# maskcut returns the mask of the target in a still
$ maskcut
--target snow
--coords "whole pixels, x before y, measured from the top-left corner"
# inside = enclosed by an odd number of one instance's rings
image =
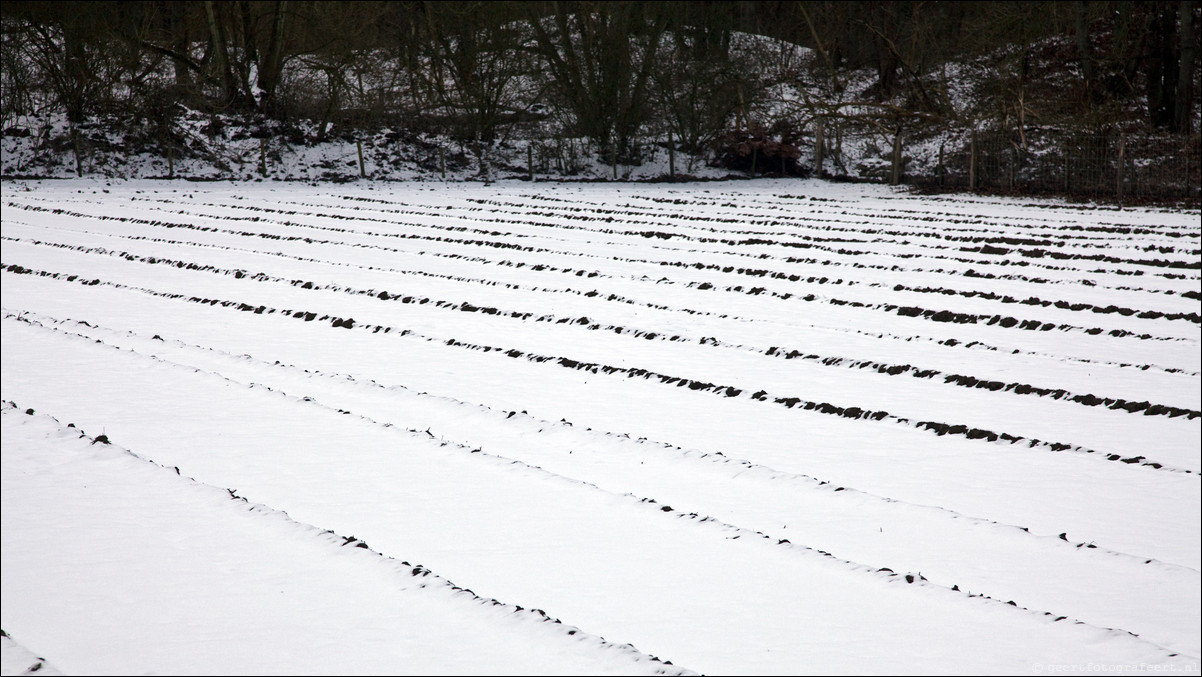
[[[19,674],[33,665],[70,673],[704,674],[1198,673],[1202,646],[1202,401],[1198,213],[969,196],[920,197],[882,186],[767,180],[686,185],[370,182],[337,184],[85,180],[3,182],[2,557],[3,674]]]

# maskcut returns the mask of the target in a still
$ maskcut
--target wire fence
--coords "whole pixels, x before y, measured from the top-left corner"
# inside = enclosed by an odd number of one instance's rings
[[[913,182],[927,187],[1022,194],[1057,194],[1125,200],[1154,199],[1198,199],[1202,194],[1202,146],[1197,135],[1125,136],[1117,134],[1080,134],[1064,133],[1036,135],[989,131],[968,133],[953,152],[944,153],[932,176],[914,177]]]

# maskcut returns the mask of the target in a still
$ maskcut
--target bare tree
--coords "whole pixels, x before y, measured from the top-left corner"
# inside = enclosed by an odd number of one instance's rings
[[[506,2],[441,2],[428,4],[425,14],[427,20],[428,54],[427,84],[436,99],[450,114],[453,127],[459,137],[490,143],[496,138],[498,126],[504,117],[524,108],[527,103],[520,88],[522,82],[519,76],[530,74],[527,54],[522,48],[525,36],[525,23],[512,21],[517,12]]]
[[[23,3],[16,9],[19,17],[26,22],[23,45],[27,50],[26,55],[43,78],[72,125],[80,123],[103,100],[107,98],[107,84],[102,76],[107,69],[100,64],[105,56],[105,41],[111,8],[102,3],[84,4],[69,7],[53,3]]]
[[[534,16],[531,22],[539,54],[543,57],[559,99],[573,115],[573,132],[590,139],[600,147],[603,155],[630,157],[633,138],[649,114],[647,90],[660,42],[668,25],[668,12],[663,3],[606,2],[602,3],[555,3],[550,17]]]
[[[661,132],[670,132],[681,149],[689,153],[689,162],[713,145],[728,129],[731,120],[747,104],[743,94],[751,90],[753,65],[740,60],[731,50],[731,27],[734,23],[727,7],[708,12],[689,3],[680,3],[681,10],[672,23],[671,30],[665,37],[652,74],[653,95],[658,104],[659,118],[664,128]]]

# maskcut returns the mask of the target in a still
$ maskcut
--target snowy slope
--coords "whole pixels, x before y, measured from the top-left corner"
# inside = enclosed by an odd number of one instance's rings
[[[4,630],[60,671],[555,673],[690,670],[708,674],[1089,672],[1090,664],[1198,673],[1202,552],[1199,230],[1197,214],[966,197],[920,198],[882,187],[802,181],[660,186],[533,184],[259,184],[71,181],[3,183]],[[113,612],[129,623],[97,633],[93,619]]]

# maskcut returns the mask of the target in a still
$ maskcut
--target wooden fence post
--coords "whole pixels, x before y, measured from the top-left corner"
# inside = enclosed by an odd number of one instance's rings
[[[174,147],[169,145],[168,150],[168,157],[169,173],[168,178],[173,180],[174,176]]]
[[[475,149],[479,166],[479,170],[482,175],[485,187],[491,185],[492,181],[492,174],[491,163],[488,157],[488,146],[483,144],[481,131],[477,130],[476,135]]]
[[[674,142],[672,131],[669,128],[668,133],[668,142],[669,164],[669,172],[670,178],[675,178],[675,165]]]
[[[439,153],[440,171],[441,177],[444,181],[446,178],[446,171],[445,148],[439,145]]]
[[[941,188],[944,184],[945,177],[944,148],[943,142],[940,146],[937,171],[938,181]]]
[[[262,136],[260,139],[260,158],[259,169],[261,176],[266,177],[267,173],[266,156],[266,140]]]
[[[814,173],[816,177],[822,178],[824,174],[823,170],[824,156],[824,129],[823,118],[817,117],[815,123],[814,160]]]
[[[1064,146],[1060,148],[1064,153],[1064,189],[1065,195],[1072,191],[1072,183],[1069,158],[1069,141],[1065,140],[1060,142]]]
[[[73,148],[77,177],[82,177],[82,164],[81,160],[79,136],[77,129],[73,127],[71,132],[72,138]]]
[[[358,162],[361,179],[366,177],[362,143],[360,139],[356,139],[357,148]]]
[[[975,192],[976,188],[977,151],[976,133],[975,129],[971,132],[970,139],[970,152],[969,165],[968,188],[970,192]]]
[[[527,147],[528,175],[529,181],[533,183],[535,180],[535,174],[533,162],[533,156],[532,147],[529,143]]]
[[[1118,144],[1118,150],[1116,178],[1116,196],[1121,210],[1122,205],[1123,195],[1124,161],[1124,137],[1120,134]]]
[[[1008,189],[1012,192],[1015,186],[1015,172],[1017,160],[1017,153],[1014,145],[1012,143],[1010,150],[1010,161],[1008,175]]]
[[[890,179],[890,185],[897,185],[900,183],[902,158],[901,147],[901,139],[902,129],[899,125],[895,131],[892,155],[892,165]]]

